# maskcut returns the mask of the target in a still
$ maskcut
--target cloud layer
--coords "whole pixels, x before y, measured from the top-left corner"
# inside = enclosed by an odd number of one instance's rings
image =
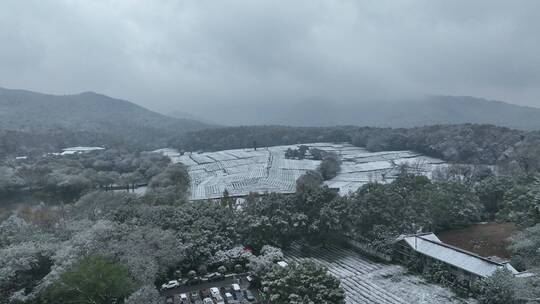
[[[353,102],[390,99],[426,94],[471,95],[540,107],[540,1],[457,0],[453,1],[327,0],[267,1],[239,0],[216,1],[204,0],[84,0],[3,0],[0,6],[0,86],[29,89],[60,94],[92,90],[131,100],[149,108],[165,112],[175,110],[196,113],[227,108],[298,102],[314,99]]]

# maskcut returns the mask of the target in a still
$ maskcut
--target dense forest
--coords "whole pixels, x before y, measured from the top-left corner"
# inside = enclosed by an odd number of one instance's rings
[[[22,192],[39,192],[55,194],[55,198],[69,200],[78,197],[83,193],[90,190],[100,188],[133,188],[140,185],[147,185],[156,176],[162,173],[171,161],[164,156],[154,153],[130,153],[126,151],[110,149],[99,153],[92,153],[68,155],[49,155],[42,157],[32,157],[15,161],[6,160],[0,163],[0,195],[4,196],[15,195]]]
[[[493,217],[503,220],[519,219],[518,224],[525,230],[511,243],[522,268],[535,268],[540,261],[534,248],[540,245],[537,235],[539,217],[535,201],[516,200],[515,191],[534,197],[538,195],[538,184],[533,180],[528,186],[516,180],[513,185],[491,174],[470,175],[464,180],[450,173],[441,174],[438,179],[433,180],[403,172],[394,182],[387,184],[368,184],[349,196],[340,196],[334,191],[317,183],[300,184],[295,194],[250,195],[241,209],[227,196],[219,202],[189,202],[182,198],[186,191],[189,180],[185,171],[163,173],[152,186],[153,190],[141,197],[124,193],[89,191],[74,203],[61,208],[44,206],[22,209],[5,219],[0,225],[1,278],[0,285],[4,299],[15,299],[39,303],[50,303],[51,297],[70,297],[60,283],[74,276],[87,276],[105,266],[114,270],[109,279],[129,282],[115,290],[123,298],[128,298],[128,303],[138,303],[134,298],[157,299],[157,287],[174,273],[204,272],[224,266],[240,265],[255,272],[262,267],[268,267],[261,274],[261,283],[273,286],[271,282],[279,281],[275,276],[291,276],[286,271],[271,272],[272,266],[264,257],[269,245],[285,249],[294,244],[303,243],[309,246],[323,246],[351,238],[366,242],[382,251],[391,250],[389,245],[396,235],[422,230],[431,231],[460,227]],[[298,265],[308,273],[318,273],[309,265]],[[243,252],[243,245],[254,249],[253,254]],[[319,279],[337,288],[324,275]],[[494,207],[490,197],[500,197]]]
[[[178,137],[178,147],[187,150],[235,148],[320,141],[351,142],[373,150],[394,149],[409,149],[444,158],[456,163],[433,173],[432,179],[409,173],[405,167],[392,183],[368,183],[350,195],[341,196],[321,183],[339,170],[339,160],[333,155],[318,155],[318,151],[308,151],[323,160],[320,167],[298,179],[296,194],[251,194],[240,204],[226,195],[219,201],[191,202],[187,200],[190,180],[186,169],[155,153],[139,153],[113,149],[69,156],[30,157],[24,160],[4,159],[0,168],[2,175],[0,190],[5,194],[34,189],[50,195],[55,199],[74,202],[27,207],[5,213],[0,224],[0,289],[2,302],[57,303],[52,299],[76,302],[81,293],[69,291],[86,287],[84,278],[107,272],[103,280],[112,283],[84,291],[96,297],[106,294],[109,301],[124,300],[128,303],[159,303],[158,287],[174,275],[186,277],[218,270],[245,269],[256,275],[271,297],[278,299],[294,288],[282,282],[301,283],[296,276],[313,276],[313,288],[304,296],[319,295],[323,299],[329,290],[333,291],[327,303],[343,303],[343,291],[324,269],[312,264],[291,265],[297,272],[274,269],[274,262],[283,257],[280,251],[298,243],[308,247],[343,243],[350,238],[368,244],[380,252],[391,253],[393,241],[399,234],[453,229],[488,220],[516,222],[521,232],[512,239],[513,264],[521,270],[540,268],[539,246],[540,190],[538,171],[537,134],[484,125],[458,125],[403,129],[358,128],[354,127],[325,128],[248,127],[199,131]],[[482,303],[514,303],[519,298],[532,298],[540,295],[537,278],[529,280],[526,287],[501,273],[475,290]],[[139,183],[148,184],[148,190],[142,195],[105,191],[109,185],[130,185]],[[502,298],[498,288],[503,283],[511,293],[498,302],[493,299]],[[304,151],[300,148],[286,152],[290,157],[301,158]],[[245,253],[246,246],[254,250]]]
[[[349,126],[341,127],[326,127],[322,128],[273,126],[254,126],[206,129],[165,137],[158,142],[154,139],[143,136],[135,137],[130,140],[122,139],[122,134],[113,135],[100,133],[72,131],[61,129],[34,134],[17,131],[0,131],[0,156],[41,155],[46,152],[57,152],[62,148],[78,145],[94,145],[128,149],[132,151],[141,151],[162,148],[167,145],[183,151],[215,151],[219,150],[308,143],[313,142],[349,142],[372,151],[395,150],[410,150],[456,163],[499,165],[509,168],[521,168],[532,172],[540,168],[540,162],[537,156],[540,151],[540,131],[523,131],[489,125],[461,124],[459,125],[437,125],[405,129],[358,127]]]

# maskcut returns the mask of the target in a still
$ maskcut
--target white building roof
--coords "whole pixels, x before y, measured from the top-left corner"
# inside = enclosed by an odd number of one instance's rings
[[[284,261],[278,261],[277,264],[281,267],[286,268],[288,265],[288,263]]]
[[[67,151],[67,150],[84,151],[101,150],[105,149],[102,147],[98,147],[76,146],[74,147],[70,147],[62,149],[62,150]]]
[[[487,277],[493,274],[498,269],[506,268],[515,275],[519,273],[509,264],[496,262],[467,251],[461,249],[441,242],[432,232],[428,234],[422,234],[400,237],[400,240],[403,240],[415,251],[445,263],[482,277]]]
[[[99,150],[103,150],[106,148],[100,147],[88,147],[79,146],[75,147],[71,147],[62,149],[64,151],[59,154],[62,155],[70,155],[78,153],[82,153],[94,151]]]

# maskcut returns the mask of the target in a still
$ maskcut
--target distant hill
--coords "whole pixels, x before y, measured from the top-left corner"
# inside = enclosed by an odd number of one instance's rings
[[[211,125],[219,125],[213,121],[206,119],[205,117],[193,115],[193,114],[178,110],[176,110],[171,112],[167,113],[168,116],[179,119],[193,120],[196,121]]]
[[[401,106],[392,105],[392,109],[399,109],[398,115],[391,117],[397,123],[404,127],[437,124],[456,124],[467,123],[490,124],[519,129],[532,130],[536,130],[540,129],[540,108],[528,107],[516,105],[499,101],[495,101],[465,96],[434,96],[412,102],[408,106],[406,102]],[[387,107],[388,112],[392,112]]]
[[[198,130],[210,127],[210,125],[190,119],[179,119],[166,116],[149,110],[128,101],[113,98],[100,94],[89,92],[72,95],[51,95],[22,90],[16,90],[0,88],[0,129],[24,132],[46,133],[52,130],[64,130],[72,133],[81,132],[106,136],[137,145],[150,147],[164,145],[170,136],[183,132]]]
[[[334,102],[323,100],[312,100],[284,105],[267,105],[229,109],[228,107],[207,111],[208,115],[220,113],[206,118],[224,124],[243,124],[247,125],[256,124],[272,124],[298,126],[322,126],[345,125],[388,127],[411,127],[438,124],[456,124],[467,123],[490,124],[528,130],[540,129],[540,109],[515,105],[503,102],[464,96],[432,96],[422,98],[398,101],[376,102],[358,100],[357,102]]]

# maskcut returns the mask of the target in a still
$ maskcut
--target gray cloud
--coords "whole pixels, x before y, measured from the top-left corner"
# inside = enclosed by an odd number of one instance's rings
[[[360,102],[366,100],[393,99],[423,94],[471,95],[540,107],[540,1],[459,0],[455,1],[324,0],[270,1],[236,0],[227,1],[187,0],[92,0],[84,1],[62,0],[3,0],[0,6],[0,86],[30,89],[54,93],[71,93],[91,90],[130,100],[155,110],[168,112],[174,109],[200,114],[209,109],[234,108],[317,99]]]

